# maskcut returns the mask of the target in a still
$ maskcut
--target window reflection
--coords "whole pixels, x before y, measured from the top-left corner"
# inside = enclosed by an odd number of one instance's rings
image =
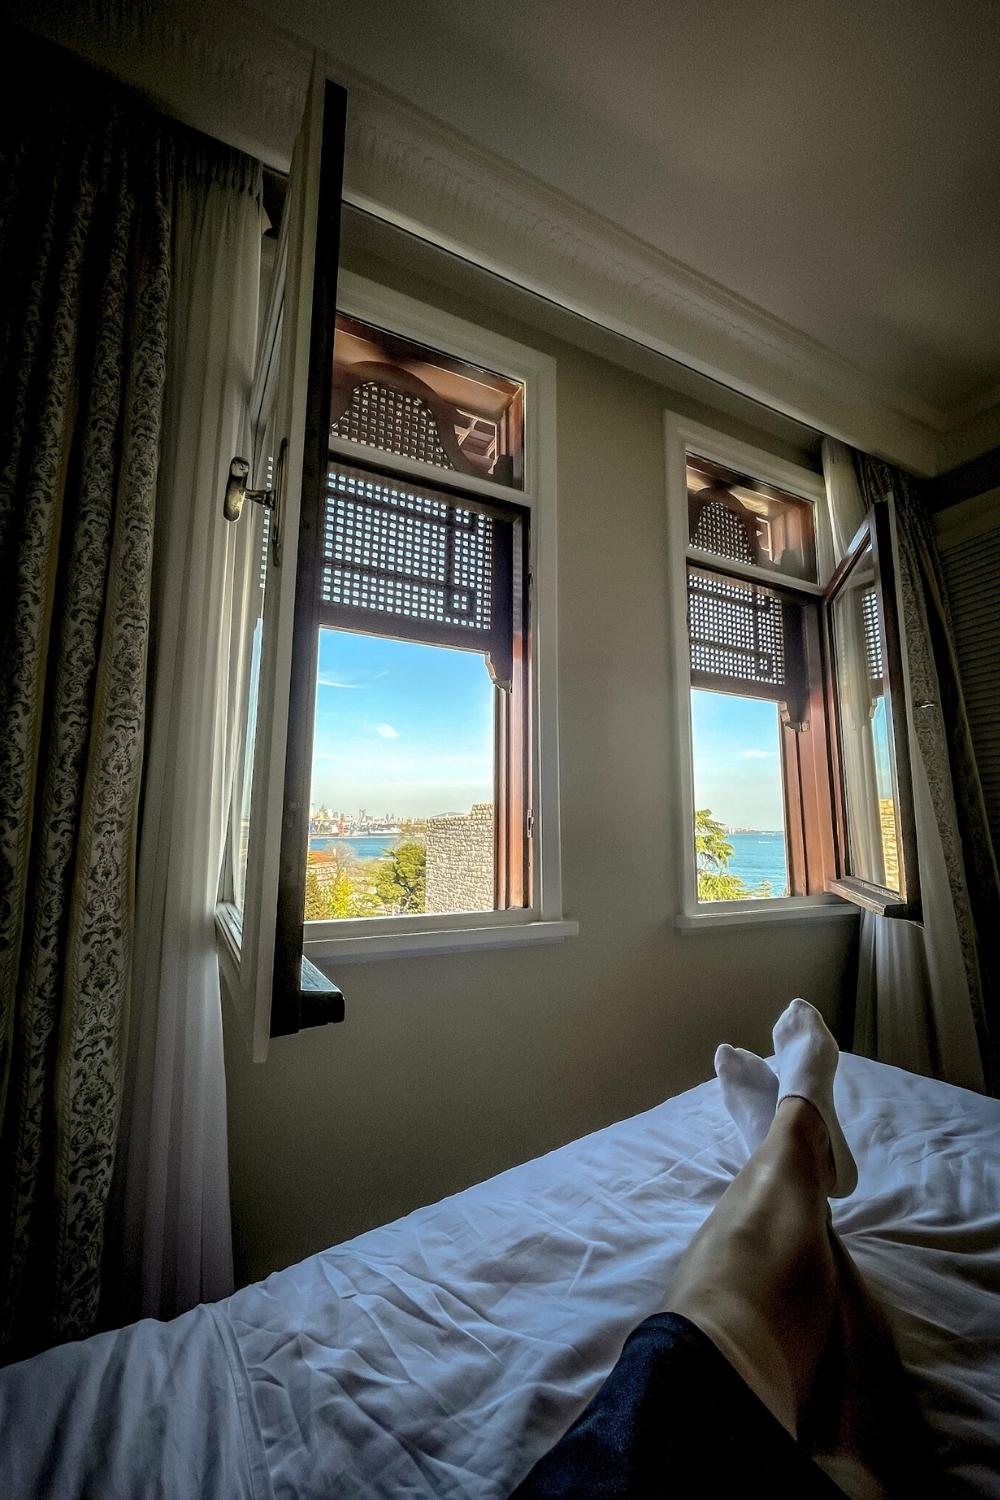
[[[849,572],[831,605],[840,727],[840,754],[847,823],[848,874],[897,893],[901,889],[898,835],[898,799],[892,745],[891,707],[886,694],[883,639],[872,548],[869,540]]]

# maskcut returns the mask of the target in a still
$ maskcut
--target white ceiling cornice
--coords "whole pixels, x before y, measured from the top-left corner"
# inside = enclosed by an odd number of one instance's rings
[[[1000,392],[990,391],[957,412],[942,411],[889,386],[780,320],[641,240],[374,83],[332,62],[331,71],[349,90],[349,116],[344,191],[352,202],[605,327],[812,427],[924,474],[941,473],[1000,442]],[[307,44],[236,3],[198,7],[185,0],[92,0],[73,8],[52,0],[14,1],[15,18],[116,73],[192,125],[286,168],[294,124],[303,96],[309,56]]]
[[[1000,442],[1000,393],[995,391],[953,414],[890,387],[769,314],[652,247],[366,79],[335,66],[332,71],[349,91],[349,114],[344,195],[357,204],[567,308],[717,380],[805,424],[926,475],[939,473]]]

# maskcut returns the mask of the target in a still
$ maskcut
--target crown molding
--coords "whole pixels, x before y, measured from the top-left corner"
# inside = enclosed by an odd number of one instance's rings
[[[596,323],[683,364],[799,422],[924,475],[935,475],[999,441],[1000,393],[989,392],[973,407],[950,413],[886,384],[770,314],[665,254],[351,70],[334,66],[331,71],[349,92],[345,195],[351,202]]]
[[[331,62],[330,74],[346,86],[350,98],[344,192],[351,202],[560,306],[802,423],[925,475],[937,474],[1000,442],[1000,391],[989,391],[961,410],[943,411],[879,380],[782,321],[643,241],[354,71]],[[123,78],[177,117],[286,170],[304,95],[311,53],[308,43],[236,0],[200,7],[189,0],[87,0],[71,8],[62,0],[11,0],[11,17]]]

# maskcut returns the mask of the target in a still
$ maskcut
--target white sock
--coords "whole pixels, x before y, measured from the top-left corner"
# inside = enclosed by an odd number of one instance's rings
[[[778,1091],[778,1078],[764,1060],[752,1052],[723,1043],[715,1053],[715,1070],[720,1082],[724,1104],[752,1156],[769,1131],[777,1107]]]
[[[834,1104],[833,1084],[839,1057],[837,1045],[818,1011],[806,1001],[798,998],[792,1000],[775,1025],[773,1032],[779,1082],[779,1104],[786,1096],[806,1099],[821,1116],[829,1134],[836,1179],[830,1197],[847,1197],[857,1185],[857,1166],[844,1135]]]

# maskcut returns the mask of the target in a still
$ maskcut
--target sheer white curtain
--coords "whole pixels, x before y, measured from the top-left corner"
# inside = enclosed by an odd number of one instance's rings
[[[956,858],[956,818],[944,735],[927,735],[929,717],[941,718],[941,698],[929,646],[930,631],[920,580],[915,576],[910,548],[901,545],[899,560],[900,613],[905,626],[904,661],[913,653],[920,659],[922,671],[909,673],[909,739],[923,916],[922,925],[862,912],[853,1050],[892,1064],[978,1090],[984,1088],[984,1064],[977,1015],[983,1001],[962,940],[962,921],[967,909],[964,872]],[[828,510],[820,518],[820,552],[828,574],[843,555],[866,512],[853,450],[828,438],[822,446]],[[913,723],[917,715],[927,716],[919,725]]]
[[[133,1005],[119,1198],[123,1252],[122,1309],[126,1314],[167,1317],[232,1290],[232,1270],[224,1065],[214,914],[226,830],[234,757],[239,744],[240,650],[235,634],[255,568],[252,525],[231,525],[222,518],[223,488],[231,457],[248,451],[247,410],[256,339],[262,224],[259,165],[234,152],[207,144],[192,150],[177,191],[167,388],[157,500],[147,758],[138,855]]]

